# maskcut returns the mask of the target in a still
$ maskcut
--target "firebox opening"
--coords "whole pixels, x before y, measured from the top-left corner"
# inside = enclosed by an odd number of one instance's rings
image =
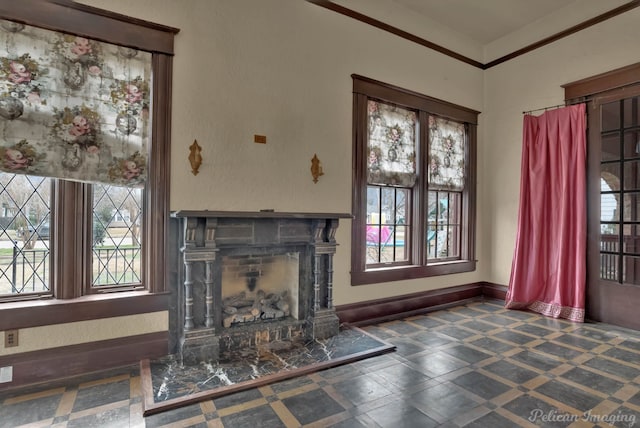
[[[234,256],[224,256],[222,262],[222,273],[221,292],[222,296],[223,324],[225,328],[237,325],[244,325],[277,320],[289,317],[299,320],[299,255],[295,253]]]

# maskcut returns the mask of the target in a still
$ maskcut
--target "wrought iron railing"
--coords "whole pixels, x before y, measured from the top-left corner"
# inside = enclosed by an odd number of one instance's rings
[[[0,254],[0,295],[15,295],[31,293],[46,293],[50,291],[49,283],[50,265],[50,248],[36,248],[30,249],[19,246],[16,241],[11,252]],[[117,285],[137,283],[141,282],[140,263],[140,246],[124,247],[93,248],[93,286],[98,287],[108,285]]]

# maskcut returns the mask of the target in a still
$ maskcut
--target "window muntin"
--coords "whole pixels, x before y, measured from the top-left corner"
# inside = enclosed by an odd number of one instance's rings
[[[354,175],[353,208],[355,216],[352,231],[352,265],[351,276],[353,285],[423,277],[474,270],[475,216],[475,147],[477,112],[439,100],[359,76],[354,76]],[[383,202],[385,193],[403,194],[404,207]]]

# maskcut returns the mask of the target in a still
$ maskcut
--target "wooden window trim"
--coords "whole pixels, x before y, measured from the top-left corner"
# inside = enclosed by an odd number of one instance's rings
[[[474,110],[361,76],[353,74],[353,145],[352,149],[353,163],[352,178],[353,182],[352,207],[354,217],[352,232],[351,285],[359,285],[413,279],[472,271],[476,269],[475,253],[476,151],[478,112]],[[365,234],[367,189],[366,170],[367,166],[366,141],[367,129],[367,100],[371,98],[419,111],[419,120],[423,123],[429,113],[468,124],[467,181],[462,197],[462,204],[467,208],[462,210],[462,223],[461,260],[436,262],[425,265],[424,245],[417,245],[425,234],[425,222],[422,217],[427,205],[426,195],[416,202],[412,197],[412,211],[411,258],[407,263],[399,263],[388,267],[366,268],[365,249]],[[419,133],[418,157],[427,150],[428,129],[421,127]],[[426,175],[421,161],[417,163],[418,178],[416,186],[422,189],[427,189]]]
[[[146,290],[83,296],[88,279],[89,246],[83,245],[91,241],[91,214],[90,185],[56,180],[52,200],[52,209],[60,213],[53,220],[51,232],[52,280],[54,299],[34,298],[0,304],[0,325],[18,328],[148,312],[167,308],[166,281],[170,170],[171,101],[172,90],[173,40],[178,29],[149,22],[66,0],[22,0],[18,2],[0,2],[0,17],[38,27],[68,33],[151,52],[153,72],[152,136],[149,157],[148,179],[143,202],[143,282]],[[76,214],[81,210],[88,214],[79,222]]]

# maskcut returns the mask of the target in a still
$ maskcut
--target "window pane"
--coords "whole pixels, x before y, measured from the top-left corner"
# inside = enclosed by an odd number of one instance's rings
[[[624,212],[623,217],[624,221],[640,221],[640,192],[633,192],[629,193],[624,193]]]
[[[620,101],[609,103],[601,106],[601,115],[602,131],[606,131],[620,128]]]
[[[369,186],[368,190],[366,234],[366,265],[401,262],[408,260],[409,255],[406,245],[406,239],[409,235],[410,228],[406,218],[406,204],[409,199],[409,190],[401,188]]]
[[[626,161],[624,164],[624,182],[625,180],[624,190],[640,190],[640,161],[635,160],[633,161]]]
[[[601,143],[601,153],[602,161],[615,160],[620,159],[620,135],[617,133],[608,135],[602,136]]]
[[[640,140],[638,137],[639,133],[634,131],[629,131],[624,133],[624,153],[626,159],[636,158],[640,158]]]
[[[619,280],[618,279],[618,255],[608,254],[600,254],[600,279],[615,281]]]
[[[628,98],[623,101],[624,111],[624,128],[640,125],[640,110],[638,104],[640,97],[634,97],[632,98]]]
[[[640,284],[640,257],[625,256],[623,259],[623,283],[630,284]]]
[[[0,173],[0,202],[1,206],[0,227],[0,295],[6,296],[33,293],[49,293],[50,255],[50,202],[51,180],[47,178]]]
[[[601,211],[600,209],[601,217],[601,221],[607,222],[610,221],[618,221],[618,206],[617,199],[618,195],[614,194],[601,194]]]
[[[440,192],[429,192],[427,220],[427,229],[426,244],[427,262],[437,261],[441,259],[460,258],[461,254],[460,248],[461,240],[461,192]]]
[[[141,280],[142,199],[143,189],[103,185],[94,185],[93,212],[93,275],[92,282],[94,286],[103,286],[140,284]]]

